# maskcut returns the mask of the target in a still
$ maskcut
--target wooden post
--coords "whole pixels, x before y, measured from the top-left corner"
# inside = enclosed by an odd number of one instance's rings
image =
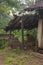
[[[21,26],[22,38],[22,47],[24,50],[24,28],[22,20],[19,22],[21,22]]]
[[[10,32],[9,30],[10,34],[9,38],[11,38],[11,29]]]
[[[38,26],[38,33],[37,37],[38,41],[38,48],[43,49],[43,19],[39,19]]]

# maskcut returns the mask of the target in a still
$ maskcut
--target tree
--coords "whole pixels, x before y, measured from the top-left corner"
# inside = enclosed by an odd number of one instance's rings
[[[0,0],[0,28],[4,28],[7,23],[8,25],[9,19],[8,17],[9,11],[10,10],[14,11],[11,9],[14,7],[18,9],[20,9],[20,6],[18,1],[16,0]],[[14,12],[13,11],[13,13],[14,13]]]

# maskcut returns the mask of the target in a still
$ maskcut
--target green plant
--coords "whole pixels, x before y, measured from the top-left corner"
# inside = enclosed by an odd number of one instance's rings
[[[6,47],[8,47],[9,42],[5,40],[0,40],[0,49],[2,49]]]
[[[0,40],[0,49],[4,48],[5,43],[4,40]]]
[[[11,57],[6,57],[5,60],[7,63],[11,63],[13,60],[13,58]]]

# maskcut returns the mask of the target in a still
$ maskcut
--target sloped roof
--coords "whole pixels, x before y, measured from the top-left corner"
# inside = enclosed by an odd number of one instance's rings
[[[33,5],[24,9],[24,10],[28,11],[31,10],[29,11],[33,10],[38,9],[36,10],[41,9],[43,9],[43,0],[41,0],[37,2]]]
[[[29,29],[29,30],[33,28],[36,28],[38,25],[38,19],[37,15],[24,15],[22,16],[15,16],[15,18],[9,22],[8,26],[6,26],[5,30],[8,31],[12,30],[10,31],[17,29],[21,29],[21,21],[20,23],[21,19],[24,27],[24,29]]]

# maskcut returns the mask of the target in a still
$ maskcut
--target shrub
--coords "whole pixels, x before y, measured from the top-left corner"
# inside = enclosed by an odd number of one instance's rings
[[[0,49],[2,49],[8,46],[8,42],[5,40],[0,40]]]
[[[7,63],[11,63],[13,60],[13,58],[11,57],[6,57],[5,60]]]

